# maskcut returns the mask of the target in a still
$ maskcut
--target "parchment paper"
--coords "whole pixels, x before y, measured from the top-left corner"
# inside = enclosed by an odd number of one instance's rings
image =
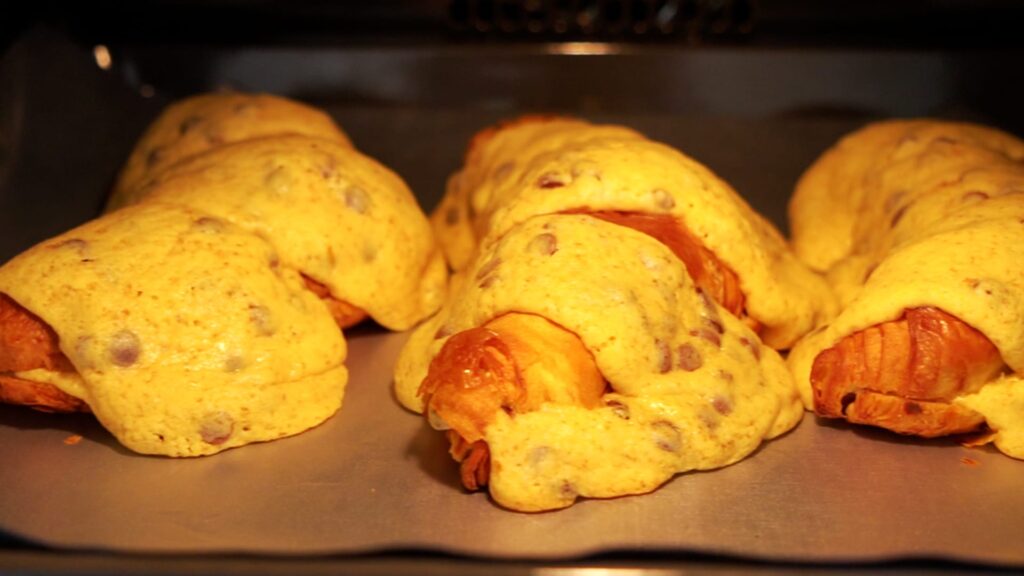
[[[406,336],[363,331],[352,339],[352,380],[342,412],[320,427],[293,438],[236,449],[213,457],[183,460],[138,456],[125,451],[89,417],[45,415],[14,407],[0,407],[0,529],[52,546],[153,552],[360,553],[400,549],[420,549],[499,558],[571,558],[604,551],[695,551],[780,560],[813,561],[879,560],[901,557],[933,557],[1024,566],[1024,464],[987,449],[967,449],[950,443],[904,440],[884,433],[820,423],[810,414],[795,432],[771,442],[746,461],[719,471],[681,475],[651,495],[583,501],[564,511],[527,515],[499,509],[483,494],[463,493],[441,437],[391,399],[390,368]],[[63,443],[73,433],[85,437],[77,446]]]

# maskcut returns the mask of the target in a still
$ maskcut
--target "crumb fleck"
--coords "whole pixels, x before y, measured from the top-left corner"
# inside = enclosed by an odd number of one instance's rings
[[[537,186],[543,189],[549,189],[562,187],[566,185],[566,183],[559,174],[551,172],[542,175],[537,182]]]
[[[611,409],[616,416],[625,420],[630,420],[630,411],[628,405],[618,400],[611,399],[613,400],[606,400],[605,405]]]
[[[503,180],[511,173],[514,168],[514,163],[510,161],[504,163],[497,168],[494,175],[495,179],[499,180]]]
[[[453,206],[449,208],[446,212],[445,221],[447,225],[452,226],[459,222],[459,212],[458,207]]]
[[[656,189],[652,192],[657,207],[667,211],[673,209],[676,205],[674,199],[669,192],[663,189]]]
[[[557,239],[555,235],[550,233],[542,233],[533,238],[528,245],[528,249],[536,253],[547,256],[552,255],[558,251]]]

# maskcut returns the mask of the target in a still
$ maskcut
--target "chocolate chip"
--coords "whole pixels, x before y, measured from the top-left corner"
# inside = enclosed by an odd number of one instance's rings
[[[704,327],[697,330],[689,330],[689,335],[701,338],[717,347],[721,347],[721,336],[719,332],[708,327]]]
[[[356,186],[351,186],[344,191],[344,200],[346,205],[358,214],[364,214],[369,210],[370,200],[368,194],[362,189]]]
[[[667,211],[675,207],[676,204],[674,198],[666,191],[662,189],[655,189],[652,193],[655,203],[657,207]]]
[[[698,287],[697,292],[702,304],[702,316],[705,323],[705,327],[715,331],[719,334],[724,334],[724,329],[719,314],[717,306],[711,297],[702,289]]]
[[[728,415],[733,411],[733,406],[731,401],[727,398],[717,394],[711,401],[712,406],[719,414]]]
[[[180,123],[179,128],[179,132],[182,136],[188,133],[188,132],[202,121],[201,117],[195,115],[191,115],[186,118]]]
[[[904,403],[904,412],[909,415],[916,415],[922,413],[923,409],[919,403],[910,401]]]
[[[227,441],[233,434],[234,420],[231,415],[223,411],[218,411],[206,415],[203,419],[199,429],[200,435],[204,442],[213,445],[220,445]]]
[[[626,420],[630,420],[630,413],[629,406],[618,400],[613,399],[605,401],[605,405],[610,408],[615,415],[620,418]]]
[[[537,186],[543,189],[551,189],[565,186],[566,184],[561,175],[553,172],[542,174],[537,182]]]
[[[713,301],[701,287],[697,287],[696,291],[701,301],[701,303],[705,311],[714,311],[714,306]]]
[[[224,368],[226,372],[237,372],[245,367],[245,362],[244,358],[239,355],[232,354],[228,356],[225,361],[225,365]]]
[[[720,423],[720,418],[713,412],[703,407],[698,414],[698,418],[705,427],[712,431],[716,430]]]
[[[531,450],[527,458],[529,464],[535,467],[539,466],[550,457],[552,450],[547,446],[537,446]]]
[[[495,256],[491,259],[483,266],[479,270],[476,276],[480,288],[488,288],[496,282],[498,276],[496,271],[501,263],[501,259]]]
[[[761,360],[761,346],[759,342],[751,340],[745,337],[740,337],[739,340],[740,344],[748,348],[756,360]]]
[[[476,280],[481,280],[495,272],[498,267],[501,263],[501,259],[498,257],[494,257],[481,267],[476,275]]]
[[[685,371],[690,372],[697,370],[703,365],[702,357],[698,349],[689,343],[679,346],[677,352],[678,364],[679,368]]]
[[[678,453],[681,449],[682,441],[680,433],[677,427],[669,421],[663,420],[652,423],[654,441],[658,448],[668,452]]]
[[[270,311],[267,307],[260,305],[249,305],[249,315],[250,321],[254,326],[258,334],[264,336],[269,336],[275,333],[276,329],[273,318]]]
[[[534,237],[530,242],[527,248],[532,252],[538,253],[542,255],[549,256],[555,254],[558,250],[556,235],[549,233],[543,233]]]
[[[217,218],[205,216],[194,221],[194,227],[201,232],[211,234],[221,233],[224,229],[225,225],[223,221]]]
[[[672,357],[670,349],[667,343],[659,339],[660,340],[656,340],[656,358],[659,373],[664,374],[670,371],[672,366]]]
[[[141,345],[139,339],[135,333],[129,330],[122,330],[112,335],[108,348],[110,360],[116,365],[122,367],[128,367],[134,365],[137,361],[141,352]]]
[[[75,354],[77,359],[76,364],[78,364],[80,368],[89,369],[96,368],[90,354],[93,343],[93,338],[90,336],[82,336],[77,339],[75,345]]]
[[[711,330],[720,335],[724,333],[724,328],[719,319],[715,318],[706,318],[705,321],[706,327]]]

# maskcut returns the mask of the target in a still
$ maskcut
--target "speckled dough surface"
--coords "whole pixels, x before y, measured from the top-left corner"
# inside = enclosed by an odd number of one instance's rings
[[[851,333],[899,317],[906,309],[924,306],[938,307],[983,333],[998,349],[1012,373],[970,395],[955,400],[982,414],[997,433],[994,443],[1007,454],[1024,459],[1024,285],[1024,142],[996,130],[973,125],[933,121],[893,121],[871,125],[845,138],[811,167],[801,180],[790,206],[795,248],[809,265],[823,269],[842,300],[844,310],[828,328],[802,340],[789,357],[806,405],[811,406],[810,370],[817,355]]]
[[[342,146],[351,147],[349,139],[326,113],[296,101],[267,94],[249,94],[230,92],[200,94],[169,105],[147,130],[135,147],[119,176],[107,207],[112,209],[136,202],[142,193],[147,180],[175,163],[224,144],[261,137],[294,134],[313,136],[331,140]]]
[[[367,311],[374,320],[393,330],[407,329],[438,309],[444,296],[447,271],[427,220],[411,192],[400,177],[376,161],[352,149],[332,141],[301,136],[283,136],[229,144],[168,168],[154,180],[144,199],[189,207],[233,222],[267,239],[278,251],[283,263],[329,287],[332,295]]]
[[[803,412],[792,380],[777,352],[760,345],[756,335],[735,318],[697,292],[683,265],[668,248],[645,234],[584,215],[550,215],[529,219],[487,246],[442,313],[415,332],[397,365],[397,395],[406,406],[417,408],[416,388],[446,338],[432,338],[444,325],[444,333],[458,333],[506,312],[527,312],[546,317],[580,336],[613,390],[599,409],[548,405],[537,411],[509,418],[502,415],[485,432],[492,453],[491,494],[501,505],[518,510],[541,510],[569,506],[578,496],[603,497],[649,492],[681,471],[719,467],[734,462],[753,451],[765,437],[775,436],[795,426]],[[725,327],[720,338],[707,338],[698,331],[709,316]],[[537,238],[554,239],[555,250]]]
[[[32,249],[0,268],[0,290],[42,321],[76,370],[64,372],[34,364],[12,376],[34,386],[50,385],[83,401],[124,445],[138,452],[176,456],[211,454],[232,446],[294,434],[319,424],[340,408],[346,380],[345,345],[333,306],[347,306],[356,322],[368,315],[387,328],[405,330],[439,309],[448,275],[428,222],[402,178],[355,149],[326,113],[273,96],[229,93],[196,96],[169,107],[136,145],[109,206],[121,208]]]
[[[85,400],[102,424],[124,445],[140,453],[180,456],[211,454],[233,446],[295,434],[321,423],[339,409],[347,380],[344,339],[321,302],[305,289],[297,272],[271,263],[277,258],[273,246],[228,222],[185,208],[149,203],[109,214],[32,248],[0,268],[0,290],[40,316],[59,334],[61,349],[75,367],[77,374],[36,370],[20,376],[54,384],[63,391]]]
[[[785,348],[836,312],[832,295],[824,282],[795,258],[780,234],[742,199],[733,189],[704,166],[671,147],[647,139],[627,127],[594,125],[570,119],[547,119],[543,121],[523,121],[479,135],[470,146],[465,167],[450,178],[447,193],[432,217],[436,232],[454,269],[466,268],[478,244],[490,241],[533,216],[579,209],[606,210],[671,215],[681,221],[712,252],[739,276],[748,314],[763,325],[762,339],[773,348]]]
[[[396,366],[396,396],[409,409],[424,411],[420,387],[449,337],[484,325],[506,313],[525,313],[543,317],[578,337],[610,387],[599,407],[549,402],[524,413],[498,411],[485,427],[483,439],[490,452],[490,496],[507,508],[529,511],[563,508],[582,497],[607,497],[650,492],[679,472],[725,467],[751,453],[762,442],[797,425],[802,410],[795,384],[775,348],[786,347],[834,314],[834,299],[824,280],[799,263],[779,233],[723,181],[702,165],[669,146],[649,140],[629,128],[554,117],[523,117],[479,132],[471,141],[463,168],[449,179],[447,193],[431,218],[451,266],[457,271],[450,298],[440,314],[413,333]],[[747,321],[739,319],[697,287],[679,253],[653,235],[588,214],[601,213],[661,217],[676,234],[692,234],[692,243],[737,277]]]

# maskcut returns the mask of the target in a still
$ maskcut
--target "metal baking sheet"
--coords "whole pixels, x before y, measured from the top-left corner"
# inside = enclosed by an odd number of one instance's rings
[[[792,562],[863,562],[911,558],[935,558],[1024,568],[1024,464],[986,448],[967,449],[948,441],[918,441],[806,417],[800,427],[733,466],[717,471],[681,475],[650,495],[583,501],[564,511],[525,515],[500,509],[483,494],[463,493],[443,438],[397,404],[390,391],[392,365],[406,336],[363,327],[350,334],[351,379],[343,410],[325,424],[296,437],[242,448],[207,458],[179,460],[140,456],[124,450],[89,416],[48,415],[19,407],[0,406],[0,531],[55,548],[158,553],[360,554],[415,550],[485,558],[563,560],[611,552],[696,553]],[[60,106],[42,66],[25,66],[25,91],[7,100],[24,103],[0,180],[0,261],[39,239],[92,217],[136,134],[157,109],[92,74],[76,82],[82,105]],[[591,119],[625,123],[687,152],[729,180],[759,211],[783,225],[786,198],[801,170],[838,136],[862,123],[866,117],[831,114],[760,118],[588,113]],[[458,166],[466,140],[482,125],[523,110],[415,109],[339,104],[319,100],[341,123],[359,147],[401,173],[429,209],[440,196],[446,175]],[[117,108],[132,128],[96,138]]]
[[[898,439],[882,433],[822,423],[808,415],[797,430],[767,445],[739,464],[716,471],[680,475],[652,494],[607,500],[585,500],[566,510],[539,514],[514,513],[498,508],[483,494],[463,493],[441,436],[398,406],[390,394],[390,369],[406,335],[363,330],[351,339],[352,380],[342,412],[321,426],[294,438],[245,447],[207,458],[179,460],[139,456],[124,450],[88,416],[45,415],[14,407],[0,407],[0,529],[53,547],[133,552],[305,554],[374,552],[416,549],[504,559],[568,559],[609,551],[693,551],[750,558],[793,561],[868,561],[898,558],[941,558],[980,563],[1024,566],[1024,490],[1024,464],[986,449],[968,449],[949,443]],[[64,443],[72,434],[84,437],[77,445]]]

